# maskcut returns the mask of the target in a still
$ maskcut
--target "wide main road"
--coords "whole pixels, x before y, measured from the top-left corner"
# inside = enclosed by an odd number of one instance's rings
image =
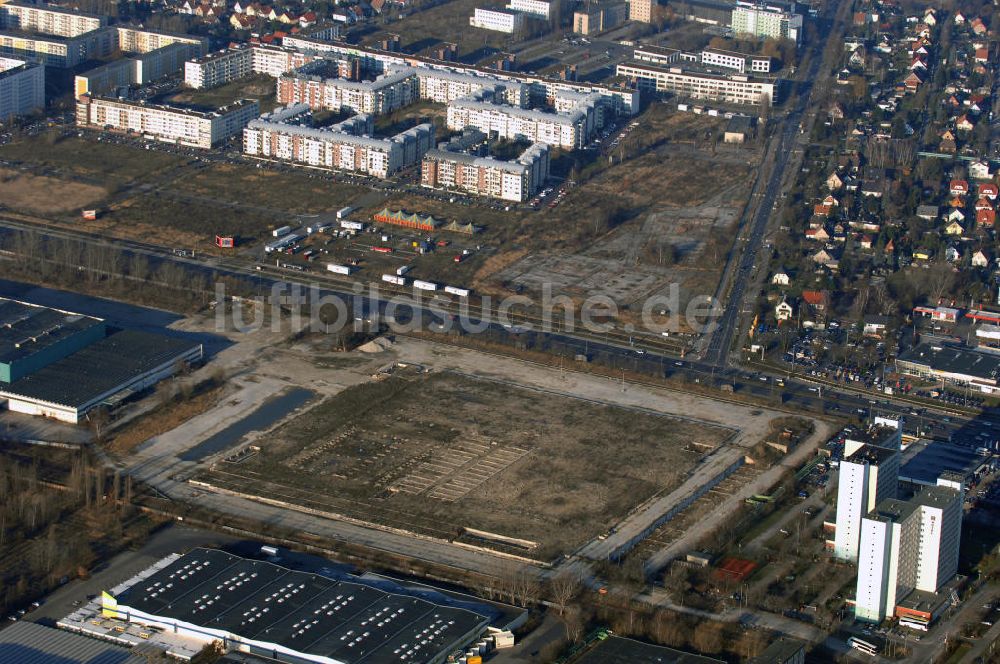
[[[729,365],[729,353],[734,337],[739,331],[741,314],[748,284],[751,283],[755,265],[773,211],[779,198],[786,169],[797,143],[797,135],[800,131],[811,132],[811,127],[805,127],[805,121],[817,79],[822,71],[826,77],[830,67],[823,67],[828,39],[813,44],[808,68],[799,84],[798,97],[794,107],[780,120],[781,130],[773,139],[770,153],[774,161],[763,188],[758,181],[757,191],[759,198],[755,205],[748,204],[745,214],[749,216],[749,224],[744,220],[743,231],[745,242],[740,249],[738,239],[733,248],[735,261],[731,258],[719,290],[729,281],[731,287],[716,329],[711,336],[703,356],[704,362],[724,368]],[[833,22],[834,26],[844,20],[846,8],[850,3],[840,2]],[[834,37],[840,32],[832,27],[826,33],[828,38]]]

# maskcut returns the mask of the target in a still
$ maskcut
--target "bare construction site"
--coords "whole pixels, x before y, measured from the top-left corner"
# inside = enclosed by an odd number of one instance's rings
[[[626,407],[613,406],[450,371],[427,373],[416,369],[398,369],[328,398],[270,433],[258,453],[240,462],[221,462],[199,477],[199,481],[240,493],[256,493],[303,507],[449,540],[474,544],[544,560],[572,550],[608,530],[640,503],[677,488],[692,466],[734,434],[730,429]]]

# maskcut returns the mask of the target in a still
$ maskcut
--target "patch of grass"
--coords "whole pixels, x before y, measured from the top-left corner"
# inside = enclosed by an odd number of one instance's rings
[[[0,158],[52,169],[94,180],[103,185],[112,185],[146,179],[160,171],[179,166],[187,162],[185,158],[154,150],[146,150],[140,147],[101,142],[92,137],[81,138],[76,136],[61,137],[54,129],[32,137],[27,137],[0,147]]]
[[[157,100],[169,104],[186,106],[192,108],[211,111],[243,98],[253,99],[258,101],[262,113],[271,111],[277,106],[276,93],[276,85],[274,79],[264,74],[260,74],[250,78],[239,80],[213,89],[185,89],[164,95]]]

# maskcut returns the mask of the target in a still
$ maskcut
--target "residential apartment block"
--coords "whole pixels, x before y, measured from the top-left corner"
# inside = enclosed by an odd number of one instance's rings
[[[371,115],[358,115],[338,124],[327,127],[315,128],[310,125],[310,110],[308,104],[300,103],[275,111],[249,123],[243,133],[244,153],[251,156],[277,159],[316,167],[354,172],[384,178],[400,169],[416,164],[433,145],[435,128],[430,124],[422,124],[388,138],[375,138],[371,136],[373,123]]]
[[[252,100],[240,100],[212,112],[199,112],[188,109],[87,95],[83,95],[77,100],[76,121],[79,126],[130,132],[151,139],[207,149],[240,132],[248,123],[259,115],[259,104]]]
[[[347,61],[320,59],[281,76],[277,83],[277,101],[284,105],[307,103],[310,108],[336,110],[349,109],[359,113],[383,115],[413,103],[418,99],[419,85],[413,68],[402,68],[380,76],[373,81],[357,81],[347,79],[351,72],[351,63]]]
[[[520,32],[525,24],[525,16],[520,13],[500,8],[476,8],[469,20],[469,25],[473,27],[510,34]]]
[[[581,146],[587,142],[597,126],[597,109],[598,95],[589,95],[574,105],[571,112],[554,113],[522,108],[494,102],[486,95],[481,93],[471,97],[457,100],[449,105],[447,112],[447,127],[454,130],[477,129],[487,134],[509,139],[522,138],[535,142],[571,150]]]
[[[290,48],[258,44],[240,46],[212,53],[186,62],[184,68],[184,83],[190,87],[198,89],[211,89],[258,73],[262,73],[276,78],[296,68],[312,62],[317,56],[313,51],[305,52]]]
[[[547,105],[558,91],[562,90],[600,94],[602,107],[615,115],[632,116],[639,112],[640,98],[638,91],[616,84],[610,85],[571,81],[518,72],[508,72],[458,64],[435,59],[340,42],[324,42],[304,37],[285,37],[282,46],[309,51],[324,52],[357,61],[363,73],[368,76],[384,73],[394,66],[410,66],[418,69],[418,76],[424,76],[428,72],[445,72],[506,83],[516,83],[524,86],[528,99],[527,105]],[[422,91],[422,98],[428,98]]]
[[[585,36],[601,33],[618,27],[625,23],[629,15],[629,7],[627,3],[614,3],[605,5],[596,5],[574,12],[573,19],[573,32]]]
[[[34,4],[12,0],[0,5],[0,29],[39,33],[69,38],[76,37],[107,26],[107,17],[81,12],[53,5]]]
[[[45,87],[44,68],[41,64],[17,59],[0,57],[0,123],[6,122],[12,118],[27,114],[44,107],[45,102],[44,97]]]
[[[639,22],[652,23],[653,13],[654,0],[630,0],[629,5],[629,20]]]
[[[167,46],[131,57],[124,57],[75,76],[74,89],[76,97],[86,94],[104,95],[114,92],[116,88],[144,85],[180,71],[188,59],[198,54],[201,45],[176,42]]]
[[[789,39],[798,43],[802,40],[803,16],[784,7],[760,3],[738,0],[732,11],[731,28],[736,35],[748,35],[760,38]]]
[[[891,499],[880,502],[874,510],[862,520],[859,550],[855,613],[858,620],[878,623],[895,615],[898,603],[912,592],[935,593],[957,573],[964,492],[949,486],[935,486],[923,489],[912,498],[906,501]]]
[[[862,521],[880,502],[897,496],[900,461],[899,450],[865,444],[851,453],[847,452],[840,464],[834,547],[834,556],[844,560],[857,561]]]
[[[117,48],[117,33],[114,27],[105,27],[73,37],[66,37],[9,30],[0,31],[0,55],[23,59],[36,60],[47,66],[58,68],[72,68],[89,59],[95,59],[110,56]]]
[[[617,75],[631,79],[640,90],[660,92],[668,92],[693,99],[715,100],[722,103],[760,105],[764,100],[773,101],[775,92],[775,84],[771,82],[752,78],[745,75],[723,75],[707,71],[694,65],[682,65],[664,66],[634,62],[618,64]]]
[[[196,55],[193,57],[199,57],[207,52],[208,42],[207,38],[192,35],[153,31],[134,27],[121,26],[116,27],[118,47],[121,51],[128,53],[149,53],[176,43],[188,44]]]
[[[543,186],[549,175],[550,159],[550,147],[542,143],[533,144],[514,160],[508,161],[466,153],[460,139],[428,151],[422,162],[421,179],[423,186],[434,188],[454,189],[473,194],[498,199],[519,202],[526,201]],[[475,132],[481,140],[485,136],[479,132]]]
[[[491,76],[418,66],[415,70],[419,83],[419,99],[447,104],[459,99],[486,92],[493,98],[514,106],[525,107],[529,102],[529,93],[526,86],[514,81],[503,81]]]

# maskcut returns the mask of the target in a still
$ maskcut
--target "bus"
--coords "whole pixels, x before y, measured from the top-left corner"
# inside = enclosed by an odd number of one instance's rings
[[[912,616],[901,616],[899,620],[899,626],[920,631],[927,632],[929,628],[929,624],[926,619]]]
[[[878,656],[880,651],[879,647],[870,637],[863,639],[857,636],[853,636],[848,639],[848,644],[850,647],[872,656]]]

